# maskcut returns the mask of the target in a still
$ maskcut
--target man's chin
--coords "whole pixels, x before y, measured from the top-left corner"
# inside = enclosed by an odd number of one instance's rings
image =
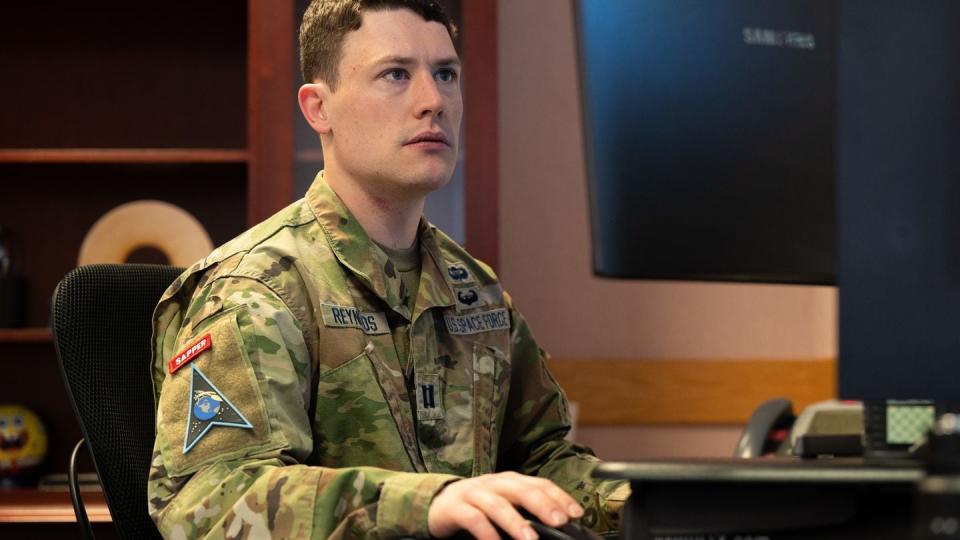
[[[414,197],[422,197],[447,185],[452,177],[454,171],[452,167],[414,167],[398,168],[388,171],[382,171],[369,178],[370,186],[376,186],[382,196],[395,197],[403,199]]]
[[[441,170],[428,170],[422,171],[417,174],[412,174],[404,178],[403,182],[404,187],[412,191],[422,192],[425,194],[440,189],[449,183],[453,173],[453,169],[443,169]]]

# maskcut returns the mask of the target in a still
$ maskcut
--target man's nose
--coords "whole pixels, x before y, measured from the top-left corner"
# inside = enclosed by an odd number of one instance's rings
[[[439,86],[432,73],[428,71],[420,74],[416,79],[414,87],[415,95],[415,117],[420,118],[426,115],[441,116],[444,111],[445,98]]]

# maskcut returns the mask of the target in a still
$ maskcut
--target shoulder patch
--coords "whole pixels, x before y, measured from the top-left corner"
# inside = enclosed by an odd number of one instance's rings
[[[252,425],[229,400],[224,393],[213,384],[195,365],[191,371],[190,394],[191,398],[188,404],[188,426],[185,434],[183,451],[184,455],[191,450],[196,443],[214,427],[230,427],[252,429]]]
[[[210,348],[212,344],[212,340],[209,333],[187,347],[168,361],[168,370],[171,375],[195,358],[201,353]]]

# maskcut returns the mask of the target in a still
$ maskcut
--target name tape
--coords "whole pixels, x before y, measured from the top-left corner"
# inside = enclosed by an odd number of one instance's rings
[[[172,374],[204,352],[212,346],[211,334],[206,334],[173,357],[168,363],[168,369],[170,374]]]
[[[381,312],[363,312],[354,307],[329,304],[322,304],[321,308],[324,324],[329,327],[345,327],[361,329],[365,334],[372,335],[386,334],[390,332],[385,315]]]

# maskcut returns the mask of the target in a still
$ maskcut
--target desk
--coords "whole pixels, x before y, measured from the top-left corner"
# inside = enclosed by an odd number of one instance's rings
[[[918,466],[902,462],[868,463],[861,458],[808,460],[796,458],[763,458],[751,460],[719,459],[657,460],[634,463],[606,463],[597,468],[593,476],[630,480],[633,492],[624,510],[623,537],[632,540],[703,540],[740,538],[758,540],[841,539],[902,540],[911,536],[914,485],[924,474]]]

